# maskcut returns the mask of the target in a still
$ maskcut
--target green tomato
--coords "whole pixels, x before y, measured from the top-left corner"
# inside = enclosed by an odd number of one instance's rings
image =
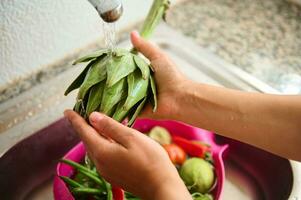
[[[149,137],[156,141],[162,145],[170,144],[171,142],[171,136],[167,129],[164,128],[159,126],[154,126],[156,127],[153,127],[149,133]]]
[[[180,175],[185,184],[190,191],[193,192],[206,193],[211,188],[214,183],[214,173],[213,166],[209,163],[203,159],[199,158],[191,158],[187,160],[186,160],[182,166],[180,170]]]

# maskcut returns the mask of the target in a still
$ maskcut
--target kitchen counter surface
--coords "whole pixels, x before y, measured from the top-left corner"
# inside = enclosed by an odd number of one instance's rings
[[[204,0],[173,0],[173,6],[168,13],[167,18],[167,24],[193,39],[203,48],[217,55],[226,61],[232,63],[284,93],[301,93],[301,8],[284,0],[243,0],[239,1],[231,0],[216,0],[218,1]],[[71,53],[60,60],[48,65],[41,70],[33,73],[28,77],[8,86],[9,87],[0,89],[0,104],[15,97],[34,86],[43,82],[61,73],[71,67],[70,62],[80,55],[101,47],[101,39],[95,42]],[[123,37],[128,37],[128,32],[137,26],[133,24],[121,30]],[[61,65],[67,62],[67,65]]]
[[[238,1],[234,0],[189,0],[175,6],[169,13],[167,19],[167,23],[187,36],[191,37],[201,46],[216,54],[225,60],[239,67],[281,91],[287,93],[301,93],[301,8],[284,0],[242,0]]]

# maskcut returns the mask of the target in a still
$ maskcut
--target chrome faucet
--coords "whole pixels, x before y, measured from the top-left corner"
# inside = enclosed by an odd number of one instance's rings
[[[95,8],[100,16],[104,21],[109,23],[117,21],[121,16],[123,12],[123,8],[121,0],[88,0]]]

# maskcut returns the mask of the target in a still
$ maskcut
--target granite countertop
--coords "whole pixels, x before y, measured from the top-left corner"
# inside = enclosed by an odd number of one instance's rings
[[[189,0],[175,6],[169,13],[167,19],[167,23],[187,36],[193,38],[198,44],[221,57],[227,61],[239,67],[281,91],[287,93],[301,93],[301,8],[284,0],[218,0],[214,1],[210,0]]]
[[[167,23],[187,36],[194,39],[200,46],[213,53],[219,56],[226,61],[239,67],[282,92],[287,93],[301,93],[301,8],[284,0],[217,0],[213,1],[209,0],[187,0],[173,6],[169,11],[167,17]],[[70,68],[70,62],[76,57],[83,52],[91,51],[98,48],[100,41],[89,45],[72,53],[60,61],[53,63],[27,78],[0,90],[0,104],[17,96],[21,93],[28,90],[32,87]],[[128,32],[133,29],[137,25],[133,25],[124,29],[120,35],[126,35],[128,38]],[[122,40],[126,37],[122,36],[120,38]]]

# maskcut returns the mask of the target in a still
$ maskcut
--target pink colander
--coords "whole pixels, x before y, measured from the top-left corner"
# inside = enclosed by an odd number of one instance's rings
[[[160,126],[166,128],[170,132],[172,136],[177,136],[185,138],[191,140],[198,140],[207,143],[211,145],[212,155],[214,162],[215,171],[216,179],[216,183],[215,187],[212,192],[215,200],[219,200],[222,192],[225,178],[225,172],[223,160],[222,158],[224,153],[228,146],[229,145],[225,145],[221,146],[216,144],[214,140],[214,133],[179,122],[175,121],[165,120],[167,121],[159,121],[148,119],[140,119],[135,122],[133,127],[139,131],[144,133],[150,131],[151,128],[155,126]],[[56,170],[56,175],[54,179],[53,186],[54,200],[74,200],[74,198],[63,181],[58,176],[66,176],[71,177],[74,173],[73,168],[63,163],[58,163]],[[64,158],[78,162],[82,161],[86,153],[84,145],[81,143],[79,143],[64,156]],[[113,196],[114,200],[124,200],[124,193],[122,189],[113,186]]]

